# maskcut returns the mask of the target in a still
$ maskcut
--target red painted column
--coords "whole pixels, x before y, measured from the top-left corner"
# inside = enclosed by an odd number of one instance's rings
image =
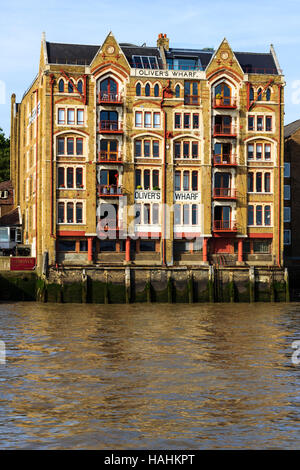
[[[207,262],[208,259],[207,254],[207,248],[208,240],[209,239],[205,238],[203,240],[203,261],[206,262]]]
[[[128,262],[130,261],[130,239],[129,236],[126,240],[125,245],[125,261]]]
[[[244,240],[240,239],[238,241],[238,262],[242,262],[243,260],[243,241]]]
[[[92,243],[93,239],[92,237],[88,237],[88,261],[92,261],[93,260],[92,247]]]

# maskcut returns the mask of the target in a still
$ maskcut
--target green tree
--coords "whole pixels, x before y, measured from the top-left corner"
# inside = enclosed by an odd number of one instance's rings
[[[10,179],[10,139],[5,137],[5,135],[1,127],[0,130],[0,182],[5,181]]]

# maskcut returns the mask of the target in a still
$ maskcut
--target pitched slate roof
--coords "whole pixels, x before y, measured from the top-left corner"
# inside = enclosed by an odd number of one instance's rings
[[[89,65],[95,56],[101,46],[97,45],[88,45],[70,44],[46,42],[48,61],[49,63],[68,64]],[[278,71],[272,53],[267,53],[235,52],[235,55],[245,73],[278,74]],[[153,56],[157,57],[159,68],[163,68],[162,60],[159,48],[157,47],[140,46],[127,43],[120,43],[120,46],[130,65],[133,66],[133,62],[132,58],[134,55],[141,56]],[[198,57],[204,70],[209,62],[214,52],[211,50],[207,51],[199,49],[189,49],[171,48],[166,53],[166,58],[183,57]]]
[[[47,42],[46,43],[48,59],[48,63],[68,64],[89,65],[98,51],[100,46],[94,45],[88,45],[68,44]]]
[[[15,208],[17,209],[14,209],[8,213],[4,215],[0,218],[0,226],[11,226],[20,225],[20,219],[19,212],[19,208]]]
[[[300,119],[297,120],[289,124],[284,126],[284,138],[288,138],[289,137],[293,134],[298,130],[300,129]]]

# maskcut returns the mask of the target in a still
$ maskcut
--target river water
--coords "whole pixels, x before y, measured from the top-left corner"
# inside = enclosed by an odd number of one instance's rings
[[[300,304],[175,304],[95,305],[16,303],[0,305],[0,338],[6,345],[6,363],[0,366],[0,449],[221,449],[297,449],[300,427],[300,366],[292,363],[292,342],[300,339]]]

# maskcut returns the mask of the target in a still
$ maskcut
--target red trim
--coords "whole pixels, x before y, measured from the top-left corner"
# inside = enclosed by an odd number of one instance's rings
[[[156,238],[156,239],[161,238],[161,232],[140,232],[137,230],[135,230],[135,235],[139,237],[146,238],[151,238],[152,236]]]
[[[273,238],[273,233],[267,232],[269,233],[250,233],[248,234],[248,238]]]
[[[57,231],[57,236],[64,237],[74,236],[78,236],[82,237],[85,236],[85,231],[80,231],[76,230],[72,231],[73,230],[69,230],[67,231]]]
[[[201,237],[201,232],[174,232],[174,240],[178,239],[179,238],[194,238]]]
[[[108,69],[109,70],[113,69],[113,70],[118,72],[126,78],[130,75],[129,74],[127,70],[122,66],[119,64],[114,64],[110,62],[104,62],[100,65],[96,66],[95,67],[91,69],[91,73],[95,76],[98,71],[104,71]],[[124,70],[125,72],[125,73],[123,72]]]

